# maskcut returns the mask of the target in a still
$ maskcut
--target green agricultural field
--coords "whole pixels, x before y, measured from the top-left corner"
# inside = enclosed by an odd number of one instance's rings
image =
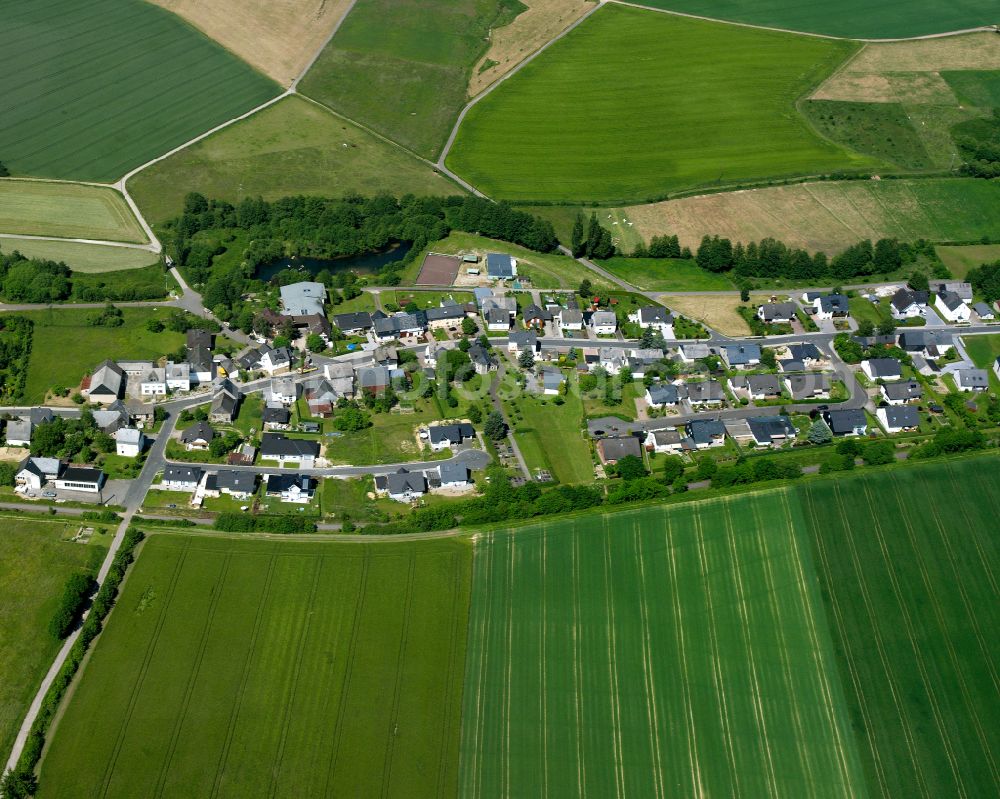
[[[142,0],[53,0],[43,3],[26,0],[6,0],[2,4],[5,38],[0,60],[0,151],[9,170],[14,174],[109,182],[119,179],[125,172],[278,95],[279,87],[176,16]]]
[[[151,318],[164,318],[168,312],[164,309],[144,308],[123,308],[125,325],[114,328],[88,325],[87,320],[96,311],[63,307],[48,310],[27,312],[19,314],[33,320],[34,326],[30,359],[24,401],[28,403],[41,403],[50,388],[60,386],[71,389],[79,385],[81,379],[104,359],[155,359],[177,350],[184,342],[184,335],[167,330],[155,334],[147,330],[146,323]]]
[[[1000,657],[995,634],[1000,622],[996,577],[999,556],[994,522],[1000,507],[1000,462],[993,456],[886,471],[877,475],[811,483],[800,490],[806,522],[815,544],[817,566],[851,718],[872,798],[994,796],[1000,788],[994,755],[1000,748],[1000,692],[996,691]]]
[[[55,241],[19,238],[1,238],[0,243],[0,250],[8,252],[15,250],[30,258],[45,259],[66,263],[74,272],[94,274],[139,269],[155,264],[158,260],[158,256],[146,250],[132,248],[85,244],[69,241]]]
[[[476,544],[466,678],[460,794],[464,799],[501,796],[688,797],[840,797],[865,795],[864,779],[846,709],[801,515],[788,492],[769,493],[767,503],[754,496],[589,516],[480,535]]]
[[[599,263],[603,268],[641,289],[649,291],[725,291],[734,289],[733,282],[723,275],[709,272],[701,268],[693,260],[616,257]]]
[[[969,270],[984,264],[1000,261],[1000,243],[991,245],[940,246],[935,249],[941,260],[948,268],[955,278],[964,278]]]
[[[247,196],[260,196],[270,200],[300,194],[339,196],[352,191],[370,195],[385,191],[395,194],[459,194],[463,190],[427,165],[316,104],[300,97],[289,97],[140,172],[128,182],[129,189],[146,217],[160,223],[181,213],[184,195],[190,191],[235,202]]]
[[[472,68],[487,48],[490,29],[507,24],[525,7],[516,0],[359,0],[298,88],[305,93],[429,159],[437,157],[466,98]]]
[[[962,103],[978,107],[1000,107],[1000,71],[992,70],[953,70],[941,72],[941,76],[948,84]]]
[[[744,28],[665,15],[608,4],[468,111],[448,160],[449,167],[491,196],[524,201],[643,201],[686,190],[871,167],[877,162],[819,138],[795,109],[795,102],[858,49],[855,44]]]
[[[419,797],[455,795],[471,557],[469,544],[453,540],[379,544],[276,542],[156,535],[145,543],[117,605],[56,730],[41,768],[39,797],[91,796],[124,797],[372,796]]]
[[[4,642],[0,650],[0,752],[9,753],[15,734],[40,683],[61,644],[49,635],[47,627],[65,583],[72,573],[83,570],[96,572],[103,557],[109,535],[95,536],[88,545],[69,541],[80,528],[79,522],[19,519],[9,514],[0,521],[3,532],[0,536],[0,639]]]
[[[639,4],[654,8],[757,25],[850,38],[902,38],[962,30],[996,23],[996,8],[992,0],[964,0],[960,3],[935,0],[884,0],[874,3],[863,0],[837,0],[825,3],[803,3],[796,0],[755,0],[751,3],[734,0],[638,0]]]
[[[121,195],[113,189],[100,187],[50,182],[11,180],[0,180],[0,232],[30,235],[95,239],[139,243],[147,242],[145,234]],[[0,239],[0,248],[13,249],[5,240]]]

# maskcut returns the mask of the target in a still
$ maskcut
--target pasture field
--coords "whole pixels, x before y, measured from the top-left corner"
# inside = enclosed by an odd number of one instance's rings
[[[50,519],[30,520],[9,515],[0,521],[4,532],[0,537],[0,638],[4,643],[0,650],[0,749],[6,758],[18,728],[43,676],[59,648],[60,642],[49,635],[47,627],[67,579],[76,571],[97,571],[105,553],[108,535],[96,536],[87,545],[67,540],[78,532],[81,523]]]
[[[157,4],[177,14],[253,66],[283,85],[289,85],[308,64],[313,55],[323,46],[326,38],[347,11],[351,0],[269,0],[265,2],[246,3],[239,0],[214,0],[210,4],[199,0],[151,0]]]
[[[16,250],[31,258],[45,259],[66,263],[76,273],[103,273],[139,269],[155,264],[158,260],[158,256],[145,250],[132,248],[87,244],[69,241],[56,241],[0,237],[0,250],[8,252]]]
[[[489,30],[508,24],[524,6],[515,0],[359,0],[299,86],[302,92],[429,159],[437,157],[465,100],[473,67],[485,50]]]
[[[994,796],[1000,789],[995,753],[1000,746],[998,672],[1000,656],[994,633],[1000,623],[997,581],[998,548],[994,530],[1000,492],[1000,462],[994,457],[979,457],[802,485],[799,493],[816,553],[815,558],[852,721],[871,797]]]
[[[447,160],[450,168],[492,197],[515,200],[617,202],[665,197],[672,192],[842,170],[860,170],[876,165],[873,159],[851,153],[817,136],[794,109],[795,100],[807,93],[858,48],[855,44],[738,27],[653,13],[647,10],[607,4],[469,110]]]
[[[941,260],[956,278],[964,278],[969,270],[986,263],[991,263],[1000,260],[1000,243],[990,245],[940,246],[935,249]]]
[[[120,194],[111,188],[42,181],[0,180],[0,232],[28,235],[95,239],[133,243],[145,243],[147,239],[137,220]],[[6,247],[4,240],[0,240],[0,247]]]
[[[371,194],[387,191],[396,194],[460,194],[463,190],[422,162],[303,97],[288,97],[268,108],[205,139],[140,172],[130,180],[127,186],[144,214],[153,222],[162,222],[181,213],[184,194],[195,190],[207,196],[236,202],[247,196],[261,196],[269,200],[300,194],[339,196],[352,192]]]
[[[28,0],[4,0],[0,7],[5,26],[4,48],[0,56],[0,106],[6,110],[0,123],[0,147],[4,162],[13,174],[111,182],[137,166],[274,97],[280,88],[175,15],[141,0],[94,0],[88,3],[66,0],[39,3]]]
[[[184,343],[184,335],[167,330],[157,333],[147,331],[146,324],[150,318],[165,318],[170,309],[140,308],[122,308],[125,325],[113,328],[89,325],[86,320],[97,311],[60,306],[53,309],[18,313],[34,321],[32,344],[24,400],[27,404],[41,403],[50,389],[56,386],[71,388],[78,386],[83,377],[105,359],[155,359],[175,351]]]
[[[479,535],[476,540],[466,678],[460,795],[466,799],[497,796],[694,797],[702,796],[793,797],[862,797],[865,787],[800,513],[788,492],[778,491],[765,503],[756,496],[588,516]]]
[[[39,797],[78,795],[183,797],[188,796],[442,796],[455,794],[471,556],[469,544],[454,540],[380,544],[281,542],[157,535],[146,542],[54,736],[41,768]]]
[[[937,0],[883,0],[873,3],[862,0],[839,0],[827,3],[803,3],[796,0],[755,0],[752,4],[737,0],[638,0],[639,4],[654,8],[756,25],[849,38],[902,38],[964,30],[995,23],[995,6],[991,0],[965,0],[960,3],[941,2]]]
[[[599,263],[603,268],[641,289],[649,291],[734,291],[734,284],[724,275],[710,272],[699,267],[695,261],[682,259],[669,259],[616,257]]]
[[[696,248],[704,235],[718,235],[745,242],[773,237],[795,247],[832,254],[866,238],[894,237],[909,241],[924,238],[934,241],[976,241],[983,236],[1000,237],[1000,183],[968,178],[950,179],[894,180],[809,183],[738,192],[713,194],[625,208],[636,232],[647,241],[654,235],[677,234],[684,245]]]

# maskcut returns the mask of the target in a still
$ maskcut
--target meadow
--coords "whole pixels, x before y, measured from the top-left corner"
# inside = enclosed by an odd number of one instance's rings
[[[508,416],[512,421],[514,436],[532,474],[539,469],[548,470],[557,481],[570,484],[592,482],[594,478],[593,462],[589,444],[581,432],[583,416],[583,403],[578,393],[572,392],[565,395],[563,405],[553,404],[554,397],[540,397],[526,392],[515,400],[509,401],[506,406]]]
[[[145,325],[152,318],[165,318],[168,310],[149,308],[122,308],[125,325],[113,328],[89,325],[87,321],[96,311],[61,306],[53,309],[18,313],[34,321],[31,352],[24,401],[31,404],[42,402],[50,389],[57,386],[71,389],[79,385],[83,377],[105,359],[155,359],[175,351],[184,343],[184,335],[167,330],[157,333],[150,332]]]
[[[999,548],[992,531],[999,510],[1000,462],[995,457],[981,457],[806,484],[799,493],[816,554],[815,558],[851,716],[871,797],[994,796],[1000,788],[995,756],[1000,746],[998,672],[1000,657],[994,632],[1000,623],[996,575]]]
[[[39,181],[3,180],[0,184],[0,232],[29,235],[95,239],[133,243],[145,243],[147,239],[140,225],[120,194],[111,188]],[[0,247],[8,247],[4,240],[0,240]]]
[[[3,3],[4,47],[0,57],[0,107],[6,109],[0,123],[0,149],[5,164],[13,174],[109,182],[119,179],[127,171],[276,96],[279,87],[173,14],[141,0],[95,0],[87,3],[65,0],[37,3],[24,0],[7,0]]]
[[[427,158],[436,159],[465,100],[472,68],[486,48],[489,30],[509,23],[523,5],[512,0],[359,0],[300,84],[300,91]]]
[[[469,544],[453,540],[402,543],[308,543],[156,535],[145,543],[106,628],[59,723],[41,768],[39,797],[99,795],[110,797],[257,796],[443,796],[456,794],[460,714],[471,555]]]
[[[893,237],[909,241],[921,238],[942,242],[976,242],[984,236],[1000,237],[1000,183],[969,178],[831,182],[808,183],[733,193],[720,193],[625,208],[623,213],[634,223],[634,230],[648,242],[653,235],[678,234],[682,245],[696,248],[704,235],[718,235],[745,242],[771,237],[810,251],[822,250],[831,255],[861,240]]]
[[[839,0],[827,3],[803,3],[792,0],[756,0],[752,4],[734,0],[638,0],[639,4],[654,8],[757,25],[850,38],[902,38],[962,30],[995,23],[995,5],[989,0],[966,0],[960,3],[944,3],[937,0],[883,0],[875,4],[862,0]]]
[[[95,536],[89,545],[67,541],[79,531],[80,523],[45,519],[35,520],[19,518],[7,512],[2,521],[3,534],[0,538],[0,638],[4,643],[0,650],[0,750],[6,759],[18,728],[43,676],[59,648],[59,642],[48,633],[48,625],[68,576],[78,571],[96,571],[105,553],[108,536]]]
[[[457,185],[417,159],[302,97],[288,97],[268,108],[217,133],[153,165],[134,176],[127,186],[146,217],[157,224],[180,214],[185,193],[193,191],[235,203],[245,197],[261,196],[269,200],[300,194],[334,196],[355,192],[369,195],[381,192],[443,195],[463,193]]]
[[[96,274],[141,269],[157,263],[159,257],[146,250],[131,248],[89,244],[67,241],[56,241],[0,237],[0,250],[10,252],[17,250],[29,258],[44,259],[66,263],[74,272]]]
[[[484,533],[476,539],[466,680],[460,795],[465,798],[508,796],[778,797],[785,796],[836,797],[864,795],[864,778],[854,743],[800,513],[786,491],[778,491],[765,502],[754,496],[559,520],[510,531]]]
[[[651,291],[725,291],[734,289],[733,282],[723,275],[709,272],[699,267],[695,261],[685,259],[616,257],[598,263],[605,269],[641,289]]]
[[[855,44],[744,28],[665,15],[610,4],[601,9],[469,110],[447,160],[449,167],[490,196],[514,200],[619,202],[658,199],[675,192],[843,170],[862,170],[878,163],[818,137],[794,108],[795,100],[807,93],[858,48]]]
[[[969,270],[984,264],[1000,261],[1000,244],[986,245],[944,246],[935,247],[937,254],[955,278],[964,278]]]

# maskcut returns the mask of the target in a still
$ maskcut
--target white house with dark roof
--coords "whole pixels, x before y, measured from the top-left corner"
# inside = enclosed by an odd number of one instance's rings
[[[265,486],[265,494],[270,497],[278,498],[283,502],[290,503],[305,504],[311,501],[315,493],[317,480],[309,475],[290,474],[269,474],[266,479]]]
[[[758,320],[759,319],[767,324],[779,324],[792,322],[796,317],[798,307],[795,303],[789,302],[781,302],[777,303],[765,303],[758,306],[757,313]]]
[[[736,375],[728,379],[730,387],[734,392],[745,393],[751,400],[765,400],[780,397],[782,392],[781,384],[777,376],[770,374],[753,374],[751,375]]]
[[[421,472],[412,472],[402,467],[395,472],[385,475],[378,475],[375,479],[375,487],[377,492],[387,494],[390,499],[402,502],[410,502],[427,493],[428,489],[428,484],[425,474]]]
[[[100,493],[107,477],[102,470],[90,467],[70,465],[66,467],[54,481],[55,487],[59,490],[88,493]]]
[[[178,363],[168,362],[165,371],[166,384],[168,392],[177,391],[186,392],[191,390],[191,378],[190,365],[186,362]]]
[[[315,441],[303,439],[295,439],[289,438],[279,433],[264,433],[261,438],[260,452],[261,458],[276,461],[280,463],[296,463],[302,468],[312,468],[320,452],[320,445]]]
[[[533,330],[513,330],[508,337],[508,350],[513,353],[520,354],[525,351],[529,351],[533,354],[537,352],[538,348],[538,334]]]
[[[911,406],[896,407],[892,406],[883,406],[876,409],[876,417],[885,431],[890,434],[918,429],[920,422],[920,418],[917,409]]]
[[[674,338],[673,316],[669,310],[662,306],[655,306],[651,305],[641,307],[629,315],[629,321],[638,324],[643,330],[650,328],[662,334],[664,338],[670,339]]]
[[[756,446],[761,447],[768,447],[783,443],[789,440],[794,440],[796,436],[796,429],[787,415],[780,414],[773,416],[753,417],[746,419],[750,435]]]
[[[840,294],[827,294],[815,298],[813,301],[814,313],[814,318],[821,320],[829,320],[837,318],[845,318],[850,315],[849,306],[849,299],[846,295]]]
[[[823,413],[823,418],[835,436],[858,436],[866,434],[868,421],[863,409],[831,409]]]
[[[983,321],[990,321],[996,318],[995,310],[988,304],[984,302],[976,302],[971,307],[973,312]]]
[[[50,458],[30,456],[22,460],[15,475],[15,487],[20,490],[27,491],[38,491],[49,482],[54,480],[62,473],[63,463],[57,458]]]
[[[615,313],[610,311],[596,311],[591,315],[590,324],[596,335],[613,335],[617,329],[617,317]]]
[[[680,454],[690,447],[686,446],[687,437],[674,428],[652,430],[647,432],[644,442],[645,449],[661,454]]]
[[[452,489],[465,488],[471,485],[471,475],[469,469],[465,464],[448,462],[442,464],[439,468],[439,475],[441,488],[448,489]]]
[[[573,308],[562,308],[557,315],[558,325],[562,330],[580,331],[583,327],[583,315],[580,310]]]
[[[760,345],[753,343],[746,344],[728,344],[721,346],[719,352],[724,362],[731,368],[751,368],[760,364],[762,352]]]
[[[139,386],[140,396],[147,397],[166,396],[167,392],[166,369],[159,367],[153,367],[143,374],[140,379]]]
[[[661,382],[657,382],[651,384],[646,390],[644,398],[648,406],[654,408],[664,409],[668,407],[675,407],[688,395],[684,386],[678,386],[671,383]]]
[[[164,469],[161,482],[151,487],[167,490],[194,492],[204,477],[204,470],[196,466],[168,464]]]
[[[914,380],[906,380],[895,382],[888,382],[881,384],[880,389],[882,395],[885,401],[891,405],[902,405],[922,398],[923,391],[920,383]]]
[[[906,288],[900,288],[893,296],[890,301],[890,308],[893,318],[900,320],[921,316],[927,307],[929,299],[929,293],[925,291],[916,291]]]
[[[969,369],[960,369],[955,372],[954,376],[956,385],[959,390],[965,392],[981,392],[986,391],[989,387],[989,376],[987,370],[975,368]]]
[[[7,423],[5,434],[6,444],[11,447],[22,446],[26,447],[30,446],[33,435],[38,426],[52,421],[55,417],[51,410],[44,408],[31,408],[28,412],[19,415]]]
[[[900,361],[894,358],[876,358],[863,360],[860,365],[862,371],[868,379],[873,381],[880,380],[899,380],[902,376],[902,370]]]
[[[945,319],[950,322],[968,322],[971,318],[971,310],[964,300],[954,291],[944,291],[937,294],[935,298],[935,308],[941,315]]]
[[[208,474],[205,480],[203,491],[204,496],[216,497],[227,494],[236,499],[243,500],[249,499],[256,492],[257,474],[251,471],[235,470],[220,470],[220,471]]]
[[[114,362],[110,360],[105,360],[97,367],[86,381],[81,392],[91,402],[103,404],[109,404],[121,398],[124,393],[126,378],[125,372]]]

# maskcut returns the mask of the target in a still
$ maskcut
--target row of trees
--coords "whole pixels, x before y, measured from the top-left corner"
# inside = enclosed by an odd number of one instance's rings
[[[578,213],[575,219],[571,237],[571,249],[573,256],[577,258],[582,257],[600,259],[606,259],[615,255],[616,251],[610,232],[599,223],[596,212],[592,212],[590,219],[585,228],[585,220],[582,213]]]
[[[6,301],[17,303],[44,303],[64,301],[71,298],[81,301],[98,302],[106,300],[127,301],[158,299],[165,294],[161,285],[142,288],[130,284],[120,285],[113,282],[85,283],[76,284],[74,275],[67,264],[46,259],[30,258],[15,250],[8,253],[0,253],[0,293]]]
[[[32,344],[33,324],[31,320],[18,316],[2,316],[0,320],[0,401],[8,404],[20,400],[24,392]]]
[[[976,292],[982,294],[985,301],[991,303],[1000,300],[1000,260],[985,264],[970,270],[967,275],[968,280]]]

